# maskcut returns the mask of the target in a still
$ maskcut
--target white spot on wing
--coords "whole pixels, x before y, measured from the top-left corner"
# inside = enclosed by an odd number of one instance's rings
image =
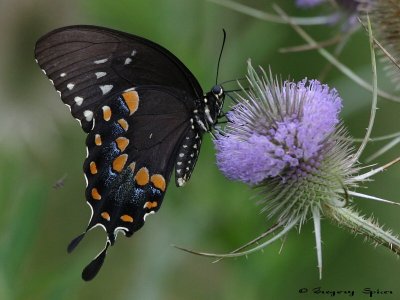
[[[71,113],[71,106],[67,104],[65,104],[68,108]]]
[[[86,181],[86,188],[88,185],[88,180],[86,175],[84,172],[85,183]],[[89,204],[89,206],[90,206],[90,205]]]
[[[114,231],[115,239],[117,238],[119,232],[122,232],[123,235],[126,236],[126,231],[130,232],[129,231],[129,229],[125,227],[116,227]]]
[[[108,59],[106,58],[104,59],[102,59],[94,61],[95,64],[102,64],[108,61]]]
[[[143,218],[144,221],[146,221],[146,218],[150,215],[155,214],[155,211],[150,211],[150,212],[145,214]]]
[[[135,87],[130,88],[123,91],[125,92],[134,91],[135,89]]]
[[[180,185],[180,187],[184,185],[186,182],[183,178],[178,178],[177,181],[179,187]]]
[[[103,95],[104,95],[110,92],[113,87],[113,85],[103,85],[99,86],[101,90]]]
[[[184,157],[184,153],[181,153],[180,152],[179,157],[183,158],[181,157]]]
[[[42,71],[45,75],[47,75],[45,70],[43,68]]]
[[[132,61],[133,60],[129,57],[127,58],[126,59],[124,63],[124,65],[127,65],[131,63]]]
[[[133,56],[138,52],[135,50],[133,50],[131,54],[131,56]]]
[[[68,74],[65,73],[62,73],[61,72],[60,77],[64,77]]]
[[[93,118],[93,112],[89,110],[85,110],[83,113],[84,117],[85,117],[86,121],[90,122]]]
[[[61,93],[58,89],[57,92],[61,98]]]
[[[96,72],[95,74],[97,79],[98,79],[107,75],[107,73],[105,72]]]
[[[75,84],[73,83],[68,83],[67,86],[68,89],[71,90],[74,88]]]
[[[84,99],[82,97],[78,96],[77,95],[74,99],[75,103],[79,106],[81,105]]]
[[[53,80],[49,79],[50,82],[53,86],[54,84]]]

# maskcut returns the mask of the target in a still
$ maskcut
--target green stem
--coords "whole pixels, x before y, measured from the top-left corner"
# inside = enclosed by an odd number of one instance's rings
[[[330,206],[324,206],[323,211],[324,215],[330,219],[335,222],[340,226],[349,229],[353,233],[362,235],[369,239],[377,244],[381,245],[386,247],[398,255],[400,254],[400,240],[395,236],[388,231],[386,231],[380,227],[378,223],[370,219],[366,219],[357,212],[349,208],[341,208]]]

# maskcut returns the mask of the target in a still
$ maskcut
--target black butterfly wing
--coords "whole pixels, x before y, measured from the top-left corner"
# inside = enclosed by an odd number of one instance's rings
[[[61,97],[63,102],[70,108],[72,115],[80,122],[84,132],[89,132],[93,126],[93,117],[98,108],[105,100],[120,94],[129,88],[142,86],[155,85],[174,88],[185,92],[190,100],[186,102],[189,110],[193,108],[193,99],[200,99],[202,95],[202,89],[193,75],[173,54],[166,49],[144,38],[102,27],[81,25],[61,28],[48,33],[37,41],[35,52],[35,57],[42,70],[54,85]]]
[[[84,172],[87,179],[86,198],[93,211],[87,230],[101,224],[106,230],[112,244],[119,229],[128,235],[141,228],[147,215],[155,212],[160,208],[175,162],[178,148],[190,128],[189,115],[184,105],[175,92],[170,94],[169,89],[160,88],[156,89],[140,89],[125,92],[121,95],[104,103],[95,116],[95,126],[88,135],[86,143],[88,155],[84,164]],[[130,108],[127,104],[132,97],[136,98],[134,108]]]
[[[161,206],[178,154],[179,146],[191,130],[190,115],[181,99],[179,91],[166,88],[141,88],[126,91],[120,95],[105,102],[94,116],[94,126],[86,139],[87,157],[84,163],[84,173],[87,180],[86,199],[92,210],[92,215],[86,231],[98,226],[104,227],[108,237],[106,246],[102,253],[94,259],[84,271],[83,278],[88,281],[95,276],[102,264],[109,245],[113,245],[119,231],[129,237],[143,226],[147,216],[155,213]],[[70,244],[69,251],[73,250],[84,235],[81,235]]]
[[[203,131],[198,128],[193,119],[193,112],[196,108],[196,101],[202,98],[202,91],[197,81],[187,68],[170,52],[158,45],[140,37],[104,28],[89,26],[73,26],[59,29],[47,34],[36,43],[35,55],[40,66],[59,92],[64,103],[69,106],[72,114],[82,124],[82,128],[88,133],[86,144],[88,154],[84,164],[84,173],[87,181],[86,199],[93,212],[86,231],[71,242],[68,248],[69,253],[77,246],[87,231],[97,226],[104,227],[108,236],[106,246],[100,254],[86,267],[82,275],[85,280],[90,280],[96,275],[104,261],[108,247],[113,244],[119,231],[129,236],[142,227],[147,216],[156,212],[160,208],[174,165],[176,170],[176,184],[181,185],[189,179],[197,159]]]

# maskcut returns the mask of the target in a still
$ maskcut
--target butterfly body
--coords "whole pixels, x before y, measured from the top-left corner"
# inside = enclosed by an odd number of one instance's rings
[[[172,54],[164,48],[143,38],[113,30],[94,26],[73,26],[58,29],[44,36],[36,43],[35,56],[41,68],[55,86],[63,101],[88,135],[86,140],[87,154],[83,167],[87,185],[85,195],[92,212],[89,223],[84,233],[73,240],[68,248],[69,253],[75,248],[87,232],[97,226],[103,227],[107,233],[106,248],[84,269],[83,278],[88,281],[95,276],[103,263],[108,247],[114,244],[118,232],[130,236],[142,227],[148,216],[155,213],[160,207],[174,168],[176,185],[181,186],[190,179],[198,157],[203,134],[212,130],[221,114],[224,96],[223,88],[217,85],[204,95],[198,82],[188,69]]]

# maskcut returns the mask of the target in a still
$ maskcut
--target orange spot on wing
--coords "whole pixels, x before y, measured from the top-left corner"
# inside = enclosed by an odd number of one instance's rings
[[[156,174],[152,175],[150,180],[156,188],[157,188],[164,192],[166,187],[166,182],[164,177],[160,174]]]
[[[115,140],[117,144],[117,146],[120,150],[122,152],[125,150],[129,143],[129,139],[128,139],[124,137],[119,137]]]
[[[103,113],[103,117],[105,121],[109,121],[111,118],[112,113],[110,107],[108,106],[104,106],[102,107]]]
[[[137,184],[142,186],[147,184],[149,181],[149,172],[147,168],[146,167],[142,167],[136,174],[134,179],[137,183]]]
[[[156,208],[158,205],[158,203],[154,201],[155,202],[146,202],[144,206],[144,208],[153,209],[151,208]]]
[[[120,126],[126,131],[128,131],[129,125],[125,119],[120,119],[117,121]]]
[[[127,154],[123,154],[114,159],[113,164],[113,169],[118,172],[121,172],[123,169],[127,161],[128,157],[128,155]]]
[[[133,218],[131,216],[127,215],[123,215],[119,218],[124,222],[128,222],[132,223],[133,222]]]
[[[93,188],[91,192],[92,198],[95,200],[101,200],[101,196],[98,191],[97,188]]]
[[[97,172],[97,167],[95,163],[96,162],[91,161],[93,162],[90,162],[90,171],[92,175],[97,174],[98,170]]]
[[[131,115],[137,111],[139,103],[139,97],[137,92],[135,91],[129,91],[122,94],[124,100],[130,111],[130,115]]]
[[[96,134],[95,137],[95,143],[97,146],[101,146],[102,144],[102,140],[100,134]]]
[[[110,216],[108,212],[102,212],[101,215],[102,218],[108,221],[110,221]]]

